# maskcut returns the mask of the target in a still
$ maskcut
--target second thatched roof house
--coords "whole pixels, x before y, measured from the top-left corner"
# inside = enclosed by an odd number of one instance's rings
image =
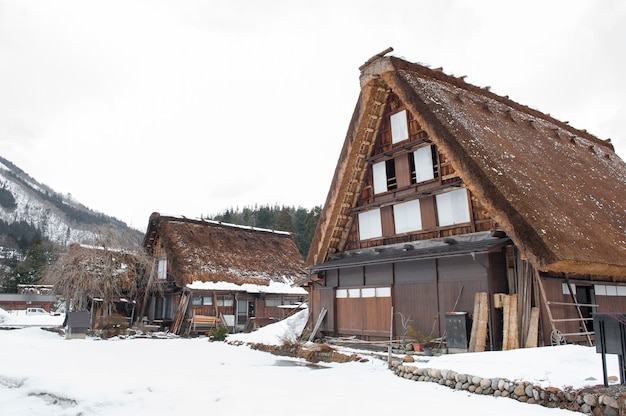
[[[303,259],[289,233],[202,220],[194,220],[161,215],[155,212],[150,218],[143,244],[149,255],[153,256],[155,264],[153,275],[148,284],[148,294],[142,313],[150,323],[157,323],[178,333],[196,332],[222,323],[237,331],[256,325],[260,326],[275,319],[282,319],[288,311],[306,301],[307,294],[304,289],[292,286],[293,282],[305,276]]]

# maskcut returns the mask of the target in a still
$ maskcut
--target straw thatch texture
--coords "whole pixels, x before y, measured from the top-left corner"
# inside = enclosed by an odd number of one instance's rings
[[[152,214],[145,244],[149,251],[151,244],[162,244],[170,265],[170,272],[179,286],[184,286],[195,281],[208,282],[248,283],[268,285],[270,281],[289,283],[304,276],[303,260],[290,234],[237,226],[209,221],[176,218]]]
[[[358,122],[351,124],[342,158],[350,155],[350,148],[362,145],[352,138],[366,119],[362,116],[371,104],[367,99],[373,89],[388,88],[400,98],[440,150],[444,152],[466,185],[538,269],[548,271],[626,277],[626,165],[615,153],[610,144],[551,117],[453,77],[397,58],[387,57],[379,60],[364,68],[361,77],[362,93],[355,114]],[[317,252],[309,254],[308,265],[323,262],[332,246],[327,232],[317,231],[312,246]],[[330,197],[344,176],[336,175],[321,217],[328,216],[326,225],[333,225],[333,218],[344,214]],[[351,164],[350,160],[340,160],[337,173]]]

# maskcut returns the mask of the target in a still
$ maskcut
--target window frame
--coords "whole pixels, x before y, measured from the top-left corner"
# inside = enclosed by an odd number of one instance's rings
[[[390,115],[390,125],[392,144],[398,143],[408,139],[409,138],[408,119],[408,113],[406,109],[405,109]]]
[[[437,218],[438,226],[443,227],[452,226],[469,223],[471,222],[471,214],[469,204],[469,196],[466,188],[461,188],[436,195]],[[462,212],[460,207],[464,207]],[[461,195],[463,195],[461,200]]]
[[[393,205],[394,226],[395,234],[401,234],[411,232],[419,231],[423,230],[423,224],[421,216],[421,206],[419,198],[413,200],[407,201]]]
[[[376,238],[380,238],[383,236],[382,229],[382,225],[381,210],[378,208],[358,213],[359,237],[360,240],[367,240]]]

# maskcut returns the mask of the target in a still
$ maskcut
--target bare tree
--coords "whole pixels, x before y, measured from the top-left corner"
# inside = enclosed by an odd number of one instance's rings
[[[89,246],[72,244],[67,251],[59,257],[57,261],[48,268],[45,278],[47,282],[55,285],[55,292],[61,295],[69,302],[73,309],[84,310],[95,301],[103,305],[98,310],[98,316],[92,316],[93,319],[105,316],[112,312],[112,306],[114,301],[124,298],[131,302],[139,302],[145,294],[148,278],[152,272],[153,262],[152,258],[136,243],[125,249],[110,248],[113,241],[108,234],[104,233],[99,245]]]

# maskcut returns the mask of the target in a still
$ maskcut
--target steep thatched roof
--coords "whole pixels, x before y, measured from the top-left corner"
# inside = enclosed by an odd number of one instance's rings
[[[264,285],[269,285],[270,281],[285,283],[290,283],[304,276],[304,263],[292,236],[288,233],[209,221],[163,216],[155,213],[151,216],[144,244],[150,254],[155,254],[161,248],[155,246],[160,244],[167,255],[171,273],[179,286],[183,286],[196,282],[223,282],[241,284],[250,283]]]
[[[363,164],[368,156],[359,154],[366,132],[378,129],[378,125],[372,125],[374,107],[380,104],[380,95],[391,91],[397,95],[428,134],[430,139],[443,151],[467,186],[535,266],[541,270],[626,277],[626,166],[609,143],[539,112],[438,71],[393,57],[382,57],[362,67],[361,92],[313,243],[307,265],[318,264],[325,261],[332,237],[332,228],[339,218],[347,213],[341,191],[357,167]]]

